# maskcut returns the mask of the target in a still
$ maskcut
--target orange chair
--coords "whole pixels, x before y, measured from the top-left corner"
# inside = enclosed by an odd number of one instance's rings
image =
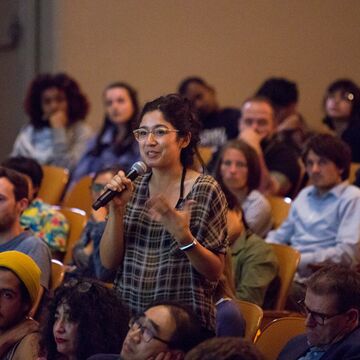
[[[273,223],[274,229],[277,229],[283,222],[288,216],[290,210],[291,204],[291,199],[289,198],[285,198],[278,196],[267,196],[267,198],[269,202],[271,207],[271,211],[273,219]]]
[[[250,341],[253,341],[260,326],[261,321],[263,316],[263,310],[257,305],[247,301],[241,300],[236,300],[239,306],[241,312],[245,320],[246,324],[245,334],[245,338]]]
[[[47,165],[43,165],[42,167],[44,175],[38,194],[39,197],[45,202],[49,204],[54,205],[60,204],[61,199],[69,178],[69,172],[67,169],[55,166]]]
[[[67,208],[60,206],[54,207],[59,211],[65,216],[69,223],[69,235],[67,240],[66,251],[63,261],[64,264],[69,264],[72,259],[72,252],[74,247],[76,243],[79,239],[83,230],[85,227],[88,218],[86,214],[83,210],[75,208]]]
[[[255,344],[258,349],[263,355],[266,360],[276,360],[281,351],[290,339],[296,336],[305,332],[305,317],[285,317],[278,319],[274,320],[265,327],[256,340]]]
[[[89,217],[91,213],[91,206],[93,201],[91,196],[91,192],[90,188],[92,180],[92,177],[88,175],[81,178],[78,182],[73,185],[73,187],[66,192],[61,206],[72,208],[76,208],[84,210]]]
[[[277,298],[275,306],[275,310],[284,310],[288,294],[290,288],[296,271],[300,260],[300,252],[291,247],[286,245],[276,244],[271,244],[272,247],[278,259],[279,266],[279,270],[278,275],[280,279],[280,287]]]
[[[50,290],[54,290],[61,285],[64,279],[65,272],[65,268],[63,264],[63,263],[58,260],[52,258],[51,263],[51,273]]]

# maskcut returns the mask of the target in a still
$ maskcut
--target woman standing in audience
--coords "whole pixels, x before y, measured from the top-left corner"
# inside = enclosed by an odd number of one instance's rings
[[[105,119],[99,134],[92,139],[89,144],[86,152],[76,167],[72,175],[72,181],[75,182],[85,175],[96,172],[106,167],[117,165],[125,171],[129,170],[132,164],[140,158],[139,149],[136,141],[132,133],[133,127],[138,115],[139,109],[137,94],[135,90],[128,84],[121,82],[117,82],[109,85],[105,88],[103,95],[103,100],[105,111]]]
[[[265,236],[272,226],[271,208],[268,201],[257,189],[260,182],[260,169],[259,160],[256,151],[250,146],[242,140],[234,140],[225,144],[220,153],[218,162],[215,171],[215,177],[221,186],[226,196],[230,209],[237,211],[241,207],[245,215],[246,222],[252,231],[261,236]]]
[[[115,287],[122,299],[129,307],[133,314],[140,313],[151,301],[169,299],[191,306],[199,318],[203,327],[214,333],[215,326],[214,305],[212,298],[215,286],[223,271],[225,251],[227,246],[226,227],[226,200],[219,186],[213,178],[192,170],[194,151],[199,139],[200,124],[193,112],[189,101],[176,94],[170,94],[147,103],[142,111],[138,127],[134,132],[135,137],[139,143],[141,156],[151,171],[131,182],[121,170],[107,186],[109,189],[122,192],[110,203],[108,220],[100,246],[100,254],[103,265],[108,268],[117,268]]]
[[[340,79],[330,84],[327,89],[324,100],[325,117],[322,122],[338,136],[350,146],[352,153],[352,162],[360,162],[360,89],[353,81],[346,79]]]
[[[126,336],[128,320],[127,313],[114,291],[97,282],[89,280],[78,280],[73,278],[55,291],[55,296],[49,303],[47,316],[42,325],[42,337],[40,343],[42,359],[54,360],[58,359],[67,360],[82,360],[98,353],[120,353],[122,343]]]
[[[31,84],[25,102],[25,110],[30,118],[30,123],[21,129],[13,148],[11,156],[22,156],[34,158],[41,164],[60,166],[71,170],[79,160],[85,150],[87,142],[91,135],[91,131],[87,124],[83,121],[88,113],[89,104],[85,96],[81,91],[77,82],[66,74],[58,74],[54,75],[46,74],[40,74]]]

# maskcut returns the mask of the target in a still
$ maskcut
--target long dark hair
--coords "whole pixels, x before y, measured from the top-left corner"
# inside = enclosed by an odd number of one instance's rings
[[[140,116],[138,123],[140,123],[144,115],[149,112],[157,110],[161,112],[166,121],[170,122],[178,131],[178,138],[186,137],[189,133],[191,136],[190,141],[187,147],[182,149],[180,157],[181,164],[185,167],[191,167],[194,162],[194,156],[196,149],[196,147],[200,140],[200,130],[201,126],[197,116],[196,115],[189,100],[178,94],[170,94],[158,98],[145,104]]]
[[[89,110],[89,103],[86,96],[82,92],[78,83],[71,77],[64,73],[54,74],[40,74],[33,80],[29,87],[24,103],[25,112],[29,115],[31,124],[38,129],[48,126],[48,122],[43,120],[42,100],[41,98],[44,91],[50,88],[56,88],[64,92],[68,106],[68,115],[69,121],[68,126],[78,121],[84,120]]]
[[[130,119],[124,124],[126,128],[126,134],[120,142],[116,141],[118,133],[118,127],[111,121],[109,117],[105,114],[103,125],[99,132],[98,136],[97,136],[94,148],[89,153],[94,156],[99,156],[104,149],[108,147],[108,144],[104,144],[102,141],[104,134],[109,131],[111,132],[111,141],[113,150],[115,154],[119,155],[126,152],[133,144],[135,140],[134,140],[132,132],[133,129],[139,114],[139,106],[137,94],[136,90],[131,86],[124,82],[115,82],[108,85],[103,92],[104,96],[108,90],[116,88],[122,88],[126,90],[129,96],[134,110],[132,115]]]
[[[126,335],[128,327],[128,317],[127,312],[121,303],[114,290],[110,289],[98,282],[88,279],[77,279],[73,278],[56,290],[54,297],[49,303],[46,317],[43,323],[40,345],[41,349],[41,355],[53,360],[60,359],[63,357],[57,350],[53,333],[53,329],[55,321],[55,314],[59,305],[66,304],[69,308],[69,320],[78,323],[77,337],[76,342],[76,358],[80,360],[87,359],[88,357],[97,353],[120,353],[122,343]]]
[[[241,207],[237,199],[227,187],[224,183],[220,170],[222,161],[226,150],[230,149],[234,149],[239,151],[243,153],[247,163],[248,170],[248,174],[247,185],[249,193],[259,187],[261,174],[260,164],[258,156],[255,150],[245,142],[240,139],[236,139],[228,142],[223,146],[220,152],[215,168],[215,178],[220,185],[224,193],[228,203],[229,209],[237,210]]]

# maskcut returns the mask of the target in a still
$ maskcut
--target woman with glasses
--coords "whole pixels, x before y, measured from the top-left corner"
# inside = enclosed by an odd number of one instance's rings
[[[323,104],[324,104],[325,116],[323,123],[333,132],[350,146],[352,153],[352,162],[360,162],[360,90],[357,84],[350,80],[346,79],[340,79],[330,84],[327,89]]]
[[[243,210],[246,223],[253,232],[263,237],[265,236],[272,226],[272,221],[271,208],[268,201],[257,189],[260,183],[260,167],[258,155],[254,149],[242,140],[233,140],[224,145],[219,155],[217,164],[215,170],[215,177],[221,186],[226,196],[230,209],[239,212],[240,207]]]
[[[91,173],[94,173],[106,167],[118,165],[125,171],[129,170],[132,164],[138,160],[140,156],[138,147],[132,133],[133,127],[138,116],[139,108],[136,90],[128,84],[123,82],[115,82],[106,87],[103,94],[103,103],[105,111],[105,116],[103,125],[99,132],[89,143],[86,152],[77,165],[72,175],[72,183],[76,182],[82,177]]]
[[[117,268],[115,287],[122,299],[129,307],[133,314],[139,313],[152,301],[159,299],[170,299],[192,307],[206,329],[214,331],[215,322],[212,295],[217,282],[223,270],[224,256],[227,247],[226,230],[226,200],[216,181],[210,176],[200,174],[192,169],[194,152],[199,139],[200,124],[193,112],[189,101],[176,94],[170,94],[147,103],[141,114],[138,127],[134,132],[135,137],[139,143],[141,157],[150,169],[150,172],[136,179],[133,184],[121,170],[107,186],[110,190],[122,192],[110,203],[108,220],[100,246],[100,254],[103,265],[110,269]]]
[[[120,353],[121,347],[127,332],[128,317],[126,311],[114,291],[97,282],[89,280],[78,280],[73,278],[55,291],[54,297],[49,303],[47,315],[43,323],[41,343],[40,341],[42,359],[82,360],[98,353]]]

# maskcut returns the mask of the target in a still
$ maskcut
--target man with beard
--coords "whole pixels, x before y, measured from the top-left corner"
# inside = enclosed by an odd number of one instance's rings
[[[344,359],[360,359],[360,331],[359,327],[360,305],[360,274],[355,271],[340,265],[333,265],[324,267],[313,274],[307,281],[307,289],[305,299],[301,302],[306,316],[305,323],[306,329],[306,333],[291,339],[279,355],[278,360],[295,360],[299,359],[303,360],[312,359],[331,360]]]
[[[29,231],[24,231],[20,224],[20,218],[21,214],[28,205],[28,182],[22,175],[15,171],[7,168],[0,167],[0,253],[5,251],[16,250],[30,256],[37,264],[41,270],[41,278],[40,280],[42,291],[48,288],[50,278],[51,258],[50,252],[45,242],[34,236]]]
[[[297,282],[300,283],[315,270],[326,263],[339,263],[350,267],[359,263],[360,224],[359,220],[360,208],[360,190],[346,181],[349,174],[351,155],[348,145],[339,139],[327,134],[319,134],[310,138],[305,148],[304,156],[305,166],[311,185],[303,189],[292,203],[289,215],[280,228],[268,234],[266,242],[279,243],[290,245],[299,251],[301,255],[297,276]],[[306,290],[302,285],[302,293]]]
[[[37,300],[40,288],[40,269],[32,259],[27,255],[17,251],[5,251],[0,254],[0,355],[0,359],[6,359],[19,360],[23,359],[34,360],[38,358],[38,344],[39,340],[38,323],[27,316]]]

